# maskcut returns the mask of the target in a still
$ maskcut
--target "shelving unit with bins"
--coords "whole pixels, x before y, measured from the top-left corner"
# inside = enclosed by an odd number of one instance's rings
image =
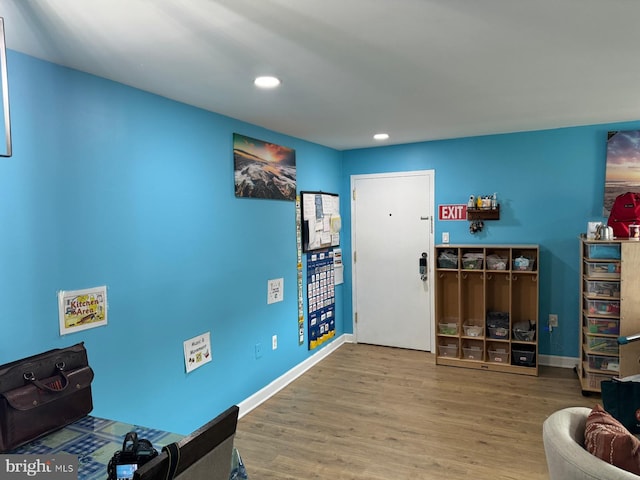
[[[436,245],[436,284],[435,288],[437,345],[436,364],[533,375],[538,375],[538,334],[539,246],[535,245],[449,245]]]
[[[600,382],[614,377],[624,377],[640,373],[640,341],[619,346],[617,340],[619,336],[629,336],[640,332],[640,297],[637,292],[640,287],[638,272],[640,268],[640,242],[625,240],[590,240],[580,237],[581,276],[580,309],[580,326],[579,341],[581,357],[577,370],[583,394],[591,392],[600,392]]]

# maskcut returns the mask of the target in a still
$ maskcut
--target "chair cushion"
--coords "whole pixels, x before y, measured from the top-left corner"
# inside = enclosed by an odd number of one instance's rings
[[[600,405],[596,405],[590,413],[586,421],[585,436],[585,448],[592,454],[606,462],[640,476],[640,441],[634,436],[618,421],[607,412]]]

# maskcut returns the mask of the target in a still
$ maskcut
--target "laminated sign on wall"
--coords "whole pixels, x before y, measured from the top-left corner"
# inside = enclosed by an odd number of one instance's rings
[[[212,358],[210,331],[183,342],[186,373],[188,373],[205,364],[211,362]]]
[[[98,287],[71,291],[58,291],[58,303],[60,335],[63,335],[107,324],[107,286]]]

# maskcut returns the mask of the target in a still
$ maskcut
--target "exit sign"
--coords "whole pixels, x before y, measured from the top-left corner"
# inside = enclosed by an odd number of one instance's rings
[[[450,205],[439,205],[438,209],[439,211],[439,220],[467,220],[467,204],[452,204]]]

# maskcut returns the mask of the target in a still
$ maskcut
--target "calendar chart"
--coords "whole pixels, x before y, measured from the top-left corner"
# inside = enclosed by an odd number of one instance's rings
[[[308,321],[308,332],[309,350],[312,350],[335,336],[335,282],[333,250],[323,252],[307,253],[307,287]]]

